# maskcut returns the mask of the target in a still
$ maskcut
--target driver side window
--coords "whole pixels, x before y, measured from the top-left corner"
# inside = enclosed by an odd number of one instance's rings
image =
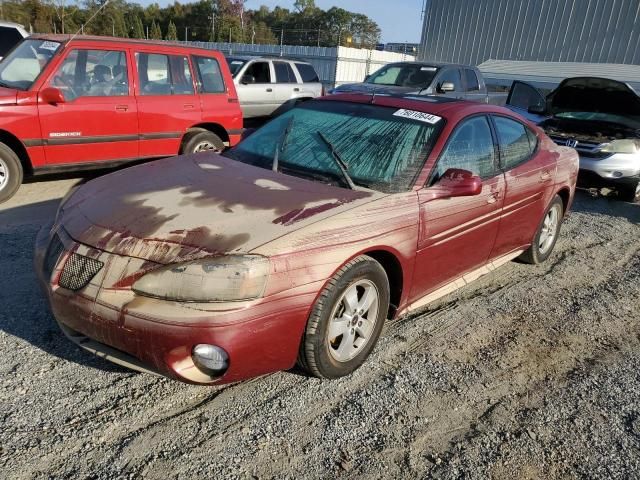
[[[126,57],[125,52],[119,51],[95,50],[73,50],[66,57],[52,78],[50,86],[59,89],[67,102],[82,97],[125,96],[129,94],[129,87]]]
[[[453,168],[466,170],[485,179],[494,176],[497,170],[496,165],[496,153],[490,127],[486,116],[476,116],[463,122],[455,129],[435,166],[430,178],[429,186],[435,184],[444,174],[447,170]]]

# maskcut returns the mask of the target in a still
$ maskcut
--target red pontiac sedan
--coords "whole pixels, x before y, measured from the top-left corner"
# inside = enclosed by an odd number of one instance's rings
[[[443,98],[400,96],[338,95],[304,103],[275,119],[223,154],[201,153],[176,157],[124,170],[94,180],[73,191],[62,201],[55,223],[42,229],[36,244],[36,266],[54,315],[65,334],[80,346],[116,363],[193,383],[214,384],[233,382],[299,365],[317,377],[336,378],[349,374],[363,363],[375,345],[385,321],[416,310],[516,257],[535,264],[549,258],[574,195],[579,160],[575,150],[557,146],[537,127],[504,108]]]

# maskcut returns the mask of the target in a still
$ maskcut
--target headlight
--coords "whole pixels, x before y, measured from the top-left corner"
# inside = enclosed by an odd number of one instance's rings
[[[618,153],[635,154],[640,152],[640,140],[634,139],[622,139],[620,140],[615,140],[601,148],[601,153]]]
[[[263,295],[268,276],[270,263],[267,258],[255,255],[232,255],[216,257],[160,268],[145,275],[135,282],[132,288],[135,292],[141,295],[170,300],[186,302],[220,302],[248,300],[258,298]]]

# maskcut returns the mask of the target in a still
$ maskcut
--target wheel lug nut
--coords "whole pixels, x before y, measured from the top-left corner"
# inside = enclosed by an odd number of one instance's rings
[[[351,331],[352,336],[355,332],[355,329],[352,328]]]
[[[362,321],[358,322],[358,325],[359,327],[362,326]]]

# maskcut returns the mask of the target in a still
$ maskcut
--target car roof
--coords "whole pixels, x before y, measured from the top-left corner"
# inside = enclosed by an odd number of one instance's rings
[[[355,103],[365,103],[387,107],[411,110],[441,116],[448,119],[455,120],[474,114],[485,113],[493,113],[510,116],[529,123],[519,115],[504,107],[476,102],[439,96],[407,94],[382,94],[340,93],[320,98],[321,100],[350,102]]]
[[[468,65],[452,63],[440,62],[411,61],[401,61],[397,62],[392,62],[386,65],[411,65],[429,67],[434,67],[438,68],[447,67],[463,68],[472,69],[476,69],[476,67]]]
[[[54,41],[66,44],[72,42],[92,42],[92,41],[104,43],[134,44],[141,45],[153,45],[166,48],[194,49],[209,52],[218,52],[218,50],[209,49],[178,42],[157,40],[134,39],[104,36],[53,34],[36,34],[29,37],[31,39],[38,39]]]
[[[261,56],[243,55],[235,55],[229,54],[224,57],[231,59],[237,59],[249,61],[252,60],[263,60],[290,61],[298,63],[302,63],[311,64],[307,60],[295,58],[295,57],[266,56],[260,55]]]
[[[22,25],[14,22],[6,21],[2,20],[1,22],[0,20],[0,27],[8,27],[19,28],[23,29],[25,27]]]

